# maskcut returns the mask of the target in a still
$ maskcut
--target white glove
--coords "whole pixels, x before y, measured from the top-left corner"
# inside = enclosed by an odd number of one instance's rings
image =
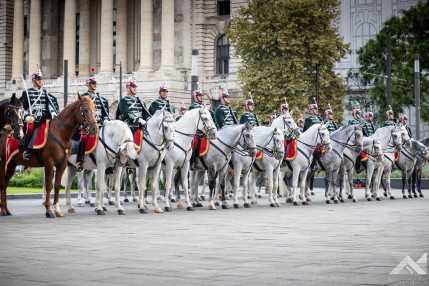
[[[141,126],[145,126],[146,125],[146,121],[141,118],[140,119],[139,117],[138,122]]]
[[[53,118],[57,117],[57,113],[53,112],[51,114],[52,118]]]
[[[33,122],[34,121],[34,117],[30,115],[25,118],[26,123]]]

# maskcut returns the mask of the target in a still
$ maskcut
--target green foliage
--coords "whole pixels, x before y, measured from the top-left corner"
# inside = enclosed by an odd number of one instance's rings
[[[245,90],[251,91],[256,104],[256,111],[264,120],[274,112],[279,110],[280,104],[287,100],[291,108],[302,111],[316,94],[316,69],[319,68],[320,80],[319,91],[320,103],[323,109],[329,102],[339,117],[342,117],[342,100],[345,94],[345,89],[341,80],[333,71],[334,64],[348,53],[348,47],[340,37],[332,24],[339,14],[339,0],[252,0],[249,4],[241,9],[239,15],[233,18],[227,30],[227,34],[233,45],[235,53],[242,59],[242,66],[240,70],[240,77],[244,85]]]
[[[420,70],[429,69],[429,34],[428,30],[429,24],[429,1],[424,1],[404,12],[402,17],[394,17],[387,21],[376,37],[370,41],[358,51],[360,65],[361,65],[360,71],[365,81],[374,83],[374,87],[370,89],[369,94],[374,103],[383,111],[386,110],[387,104],[385,94],[386,58],[390,46],[392,61],[392,107],[396,113],[402,112],[402,107],[414,104],[414,55],[420,54]],[[422,77],[421,87],[422,105],[422,119],[429,122],[429,81]]]
[[[43,188],[43,177],[42,168],[32,168],[21,173],[17,173],[12,177],[10,181],[9,186],[13,187],[30,188]],[[75,189],[77,188],[77,182],[76,178],[75,178],[72,184],[72,188]]]

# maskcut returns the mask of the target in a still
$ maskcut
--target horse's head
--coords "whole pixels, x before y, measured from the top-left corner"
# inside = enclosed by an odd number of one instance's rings
[[[415,150],[415,154],[416,152],[417,157],[427,159],[429,158],[429,154],[428,149],[424,144],[416,140],[412,139],[411,141],[411,145]]]
[[[379,140],[375,140],[374,138],[371,148],[369,150],[369,154],[371,154],[371,155],[379,160],[381,160],[383,157],[383,150],[381,142]]]
[[[167,149],[171,150],[174,146],[175,132],[175,122],[173,115],[169,112],[165,110],[162,110],[162,119],[160,124],[159,127],[162,131],[163,136],[163,140],[165,141]]]
[[[411,137],[410,137],[405,125],[400,124],[399,126],[400,126],[402,138],[402,142],[407,145],[409,146],[411,143]]]
[[[199,110],[200,119],[198,125],[198,129],[203,131],[208,137],[208,138],[212,140],[216,138],[217,129],[216,128],[215,124],[209,111],[205,106],[202,106]]]
[[[320,124],[317,131],[318,133],[318,137],[320,138],[320,142],[317,142],[323,145],[326,149],[328,152],[331,148],[331,143],[329,131],[324,124]]]
[[[15,94],[14,93],[10,99],[8,104],[4,110],[5,125],[9,125],[13,133],[15,138],[19,139],[23,138],[24,134],[23,129],[23,109],[21,101],[17,98]]]
[[[361,125],[355,125],[354,128],[354,145],[362,147],[363,143],[363,139],[364,137],[362,127]]]
[[[398,149],[401,149],[403,142],[403,132],[402,127],[396,126],[391,130],[391,137],[393,144],[394,147]]]
[[[77,122],[81,125],[82,125],[85,130],[88,134],[96,134],[96,133],[98,129],[97,123],[95,115],[95,106],[93,102],[90,98],[86,96],[82,96],[78,95],[78,99],[77,104],[79,108],[79,112],[75,112],[74,114],[77,118]]]
[[[138,154],[133,141],[131,137],[131,140],[127,140],[119,146],[119,147],[117,155],[118,154],[119,161],[121,165],[125,165],[127,162],[136,160],[138,158]]]
[[[256,155],[256,144],[254,139],[254,135],[253,124],[252,124],[248,122],[243,125],[243,126],[241,134],[239,141],[239,143],[243,148],[248,150],[250,156],[253,157]]]
[[[288,134],[293,133],[298,138],[301,133],[299,126],[296,123],[293,118],[290,114],[284,114],[286,115],[282,115],[283,119],[284,130],[285,134]]]
[[[284,156],[284,136],[280,130],[276,128],[274,128],[273,135],[273,151],[275,155],[275,158],[278,160],[282,159]]]

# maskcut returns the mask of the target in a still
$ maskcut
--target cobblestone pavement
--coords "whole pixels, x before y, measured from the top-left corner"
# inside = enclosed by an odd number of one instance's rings
[[[259,205],[252,208],[210,211],[205,208],[190,212],[179,210],[162,214],[139,214],[133,205],[126,205],[127,214],[119,217],[112,207],[106,216],[96,216],[92,208],[77,208],[77,215],[50,220],[43,217],[44,213],[40,200],[10,200],[10,208],[14,216],[0,218],[0,285],[174,285],[411,285],[429,285],[429,275],[389,275],[393,268],[408,254],[416,262],[429,248],[429,198],[420,199],[368,202],[363,200],[363,192],[357,191],[359,202],[327,205],[323,202],[322,191],[318,190],[314,200],[310,206],[298,206],[284,205],[280,208],[270,208],[262,198]],[[427,266],[419,264],[426,272]],[[399,191],[394,191],[395,196],[399,197]]]

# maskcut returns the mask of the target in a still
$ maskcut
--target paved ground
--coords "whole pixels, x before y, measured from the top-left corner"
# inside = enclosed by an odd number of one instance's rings
[[[255,208],[209,211],[203,208],[193,212],[179,210],[165,214],[140,214],[131,205],[127,205],[127,216],[118,216],[112,208],[106,216],[96,216],[91,208],[78,208],[78,214],[60,219],[47,220],[43,216],[43,210],[39,200],[14,200],[9,202],[14,217],[0,217],[0,285],[205,285],[424,285],[429,285],[429,275],[390,275],[391,270],[407,255],[416,260],[424,253],[429,251],[429,198],[420,199],[373,202],[362,201],[362,192],[357,192],[361,202],[332,205],[325,205],[319,191],[312,205],[293,207],[289,205],[274,209],[267,206],[265,202]]]

